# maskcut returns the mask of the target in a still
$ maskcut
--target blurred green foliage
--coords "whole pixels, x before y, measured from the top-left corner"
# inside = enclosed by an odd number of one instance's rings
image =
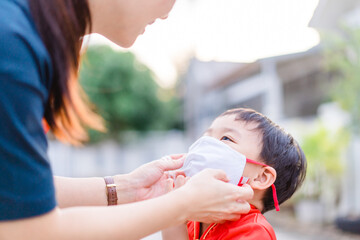
[[[318,172],[319,168],[327,174],[333,176],[338,177],[342,175],[343,165],[341,161],[343,153],[347,146],[349,142],[349,136],[348,132],[343,129],[333,132],[328,130],[320,123],[318,129],[314,133],[304,137],[302,145],[302,148],[307,158],[308,167],[307,176],[309,178],[314,178]]]
[[[317,198],[320,197],[322,191],[330,186],[326,186],[327,183],[331,182],[331,187],[333,191],[337,191],[339,187],[340,179],[343,173],[344,167],[344,161],[345,151],[349,143],[350,136],[348,131],[346,129],[332,130],[334,129],[329,130],[322,124],[320,122],[315,132],[304,137],[301,145],[307,159],[307,174],[304,188],[302,192],[307,197],[313,197]]]
[[[109,138],[121,141],[122,131],[129,130],[144,132],[150,130],[164,130],[182,127],[181,106],[179,99],[176,97],[174,89],[166,90],[159,87],[154,80],[153,74],[147,67],[138,61],[132,53],[125,53],[114,50],[107,46],[94,46],[88,48],[84,56],[80,70],[80,82],[82,86],[99,113],[105,120],[108,131],[105,133],[101,133],[89,130],[90,142],[94,143]]]
[[[347,27],[343,27],[343,31],[341,35],[325,35],[325,57],[328,70],[333,73],[337,83],[332,93],[333,99],[340,104],[343,109],[349,112],[352,118],[351,130],[356,134],[360,134],[360,66],[360,29],[358,29]]]

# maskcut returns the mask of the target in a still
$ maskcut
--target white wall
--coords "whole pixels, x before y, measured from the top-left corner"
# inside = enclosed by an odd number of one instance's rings
[[[170,131],[166,132],[154,132],[150,133],[145,136],[131,137],[130,143],[119,144],[113,141],[104,142],[100,144],[78,148],[65,145],[57,141],[49,141],[49,155],[54,174],[60,176],[83,177],[99,176],[112,175],[122,173],[128,173],[144,163],[157,159],[169,154],[180,153],[186,152],[189,145],[186,141],[183,133],[179,131]]]

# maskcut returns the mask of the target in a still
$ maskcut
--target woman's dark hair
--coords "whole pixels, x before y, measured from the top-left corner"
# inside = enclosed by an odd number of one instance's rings
[[[45,110],[44,117],[51,130],[58,139],[75,144],[81,143],[87,139],[87,127],[93,128],[99,130],[103,130],[103,126],[102,119],[92,111],[85,94],[80,86],[78,79],[78,72],[82,42],[83,37],[91,28],[91,16],[89,6],[87,0],[28,0],[33,18],[38,31],[47,50],[51,58],[53,70],[52,83],[49,93],[49,98]]]
[[[275,169],[277,173],[277,177],[274,183],[277,191],[278,200],[280,204],[289,199],[305,180],[307,164],[304,153],[294,138],[265,116],[251,109],[239,108],[228,110],[220,116],[235,115],[235,120],[243,121],[246,123],[255,123],[258,125],[253,129],[262,133],[262,149],[260,155],[262,161]],[[269,188],[266,192],[263,199],[264,208],[262,212],[265,212],[274,209],[274,204],[272,190]]]

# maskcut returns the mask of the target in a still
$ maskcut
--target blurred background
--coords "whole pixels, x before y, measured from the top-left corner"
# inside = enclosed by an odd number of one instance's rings
[[[71,147],[55,141],[50,135],[49,153],[55,175],[78,177],[103,176],[129,172],[140,165],[168,154],[187,152],[188,147],[200,136],[217,116],[229,108],[250,107],[266,115],[292,134],[300,143],[307,157],[308,163],[307,178],[301,190],[277,212],[264,214],[274,227],[279,240],[316,239],[360,239],[360,79],[360,0],[178,0],[167,21],[158,21],[149,27],[131,49],[121,49],[99,35],[92,35],[85,38],[84,54],[80,75],[81,84],[107,123],[108,133],[89,132],[91,138],[88,144],[80,148]],[[145,239],[161,239],[159,233]]]

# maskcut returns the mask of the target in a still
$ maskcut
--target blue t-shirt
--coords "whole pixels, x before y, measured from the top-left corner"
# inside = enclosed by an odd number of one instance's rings
[[[44,110],[48,97],[48,90],[50,89],[52,72],[50,57],[37,31],[30,12],[27,0],[0,0],[0,134],[0,220],[11,220],[25,218],[40,215],[48,212],[55,208],[56,204],[52,173],[47,156],[47,140],[41,122],[44,114]]]

